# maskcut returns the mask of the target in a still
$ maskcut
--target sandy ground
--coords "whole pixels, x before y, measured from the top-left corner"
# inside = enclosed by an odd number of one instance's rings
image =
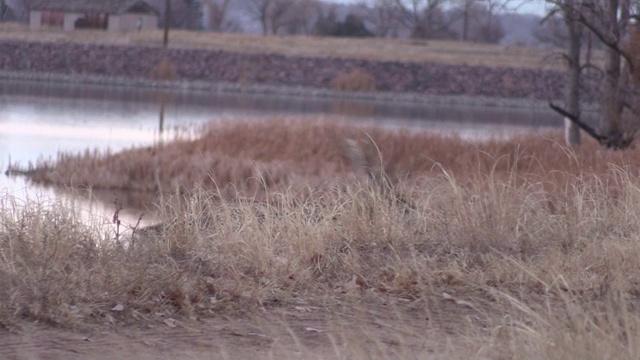
[[[0,359],[15,360],[21,359],[67,360],[86,359],[99,360],[131,358],[136,359],[254,359],[270,358],[303,359],[362,358],[422,358],[426,355],[438,356],[443,353],[442,340],[450,331],[435,319],[430,319],[426,312],[417,309],[399,311],[395,308],[379,306],[375,309],[343,308],[339,310],[308,306],[291,306],[263,309],[259,313],[232,318],[211,318],[203,320],[183,320],[167,319],[143,325],[101,326],[85,330],[70,330],[24,323],[19,330],[0,330]]]

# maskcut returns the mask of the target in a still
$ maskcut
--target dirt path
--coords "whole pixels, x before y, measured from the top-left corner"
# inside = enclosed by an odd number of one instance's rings
[[[417,311],[399,313],[394,309],[365,310],[353,308],[340,311],[301,306],[292,306],[284,308],[271,309],[249,317],[230,319],[217,318],[200,321],[181,321],[170,319],[139,327],[129,326],[114,328],[102,328],[82,331],[58,329],[27,324],[19,331],[0,330],[0,359],[15,360],[31,359],[62,360],[90,359],[95,360],[120,359],[255,359],[270,358],[303,359],[407,357],[417,358],[441,353],[437,339],[442,340],[446,332],[442,327],[435,325]]]

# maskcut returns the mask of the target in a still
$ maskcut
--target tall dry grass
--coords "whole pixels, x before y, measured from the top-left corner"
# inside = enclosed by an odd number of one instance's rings
[[[29,203],[20,208],[5,198],[0,204],[0,322],[9,324],[27,319],[65,325],[157,321],[170,317],[200,318],[220,315],[237,316],[258,310],[303,304],[336,311],[352,308],[366,319],[392,313],[407,321],[390,321],[385,331],[396,331],[395,349],[376,324],[362,325],[357,332],[328,335],[341,340],[326,345],[353,358],[395,358],[401,348],[403,356],[430,357],[437,348],[445,358],[517,358],[532,359],[637,358],[640,249],[640,183],[636,166],[637,152],[601,152],[592,143],[575,152],[560,145],[554,137],[527,136],[478,143],[419,133],[370,129],[366,133],[344,125],[276,122],[220,124],[200,139],[97,157],[62,157],[53,172],[76,171],[72,178],[109,181],[112,186],[135,183],[132,170],[169,172],[180,178],[187,169],[209,180],[207,165],[219,187],[211,189],[207,182],[181,179],[182,192],[162,198],[159,210],[167,221],[153,228],[136,230],[127,242],[117,242],[96,227],[80,222],[73,209]],[[248,196],[230,196],[217,176],[225,176],[237,190],[252,175],[264,201]],[[261,176],[248,170],[220,171],[245,164],[247,169],[282,166],[282,178]]]
[[[199,186],[209,190],[219,190],[227,198],[239,196],[263,198],[270,191],[303,191],[308,187],[317,190],[330,187],[338,183],[362,178],[362,173],[371,175],[385,173],[395,182],[402,179],[404,184],[418,185],[426,179],[445,174],[461,184],[477,183],[487,177],[519,183],[524,180],[540,182],[550,193],[556,187],[563,190],[575,183],[576,179],[591,174],[605,174],[613,164],[635,175],[640,156],[636,150],[621,153],[600,151],[596,143],[590,141],[576,151],[564,148],[559,132],[542,135],[519,135],[507,140],[498,138],[481,142],[425,132],[352,126],[329,121],[298,121],[272,120],[261,122],[223,122],[214,124],[197,140],[186,139],[144,148],[133,149],[114,154],[99,154],[89,151],[79,155],[60,154],[55,163],[42,163],[25,170],[33,181],[40,183],[107,190],[122,190],[153,193],[183,191]]]
[[[394,193],[373,184],[356,183],[300,196],[286,191],[269,194],[280,201],[256,202],[240,198],[229,202],[216,193],[200,189],[165,199],[161,208],[167,221],[153,231],[137,231],[131,243],[117,243],[91,226],[80,222],[73,209],[29,203],[23,209],[5,198],[2,203],[0,237],[0,322],[7,324],[28,320],[68,326],[159,321],[171,317],[198,318],[223,315],[236,316],[253,310],[299,304],[339,310],[343,305],[385,313],[385,306],[420,321],[424,329],[437,329],[464,350],[463,356],[522,358],[634,358],[637,354],[638,289],[637,272],[640,267],[640,183],[634,175],[613,166],[605,173],[579,177],[570,187],[556,189],[555,204],[539,182],[477,176],[477,182],[463,185],[450,176],[435,177],[410,191],[393,187]],[[457,345],[449,349],[454,356]]]

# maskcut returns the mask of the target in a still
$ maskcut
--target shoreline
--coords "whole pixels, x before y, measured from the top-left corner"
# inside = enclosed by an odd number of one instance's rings
[[[70,74],[56,73],[0,70],[0,80],[25,81],[47,83],[59,83],[83,85],[97,85],[115,87],[191,92],[230,93],[317,98],[342,99],[372,102],[403,103],[410,104],[420,103],[438,105],[485,107],[498,107],[528,109],[548,109],[548,101],[523,98],[508,98],[462,95],[429,95],[407,92],[343,92],[306,86],[297,86],[253,84],[241,84],[225,82],[198,81],[188,80],[165,80],[159,81],[146,78],[136,78],[121,76],[108,76],[85,74]],[[593,105],[588,105],[587,111],[593,110]]]

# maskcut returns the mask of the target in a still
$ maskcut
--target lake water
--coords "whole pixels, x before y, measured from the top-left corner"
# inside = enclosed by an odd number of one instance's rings
[[[562,125],[558,117],[549,111],[533,111],[529,109],[509,109],[486,107],[438,106],[412,103],[395,103],[340,99],[314,99],[299,97],[180,91],[162,91],[129,88],[1,80],[0,85],[0,168],[3,174],[9,163],[24,165],[36,162],[40,159],[54,159],[59,152],[81,152],[87,149],[118,151],[128,147],[152,144],[160,139],[160,127],[164,137],[172,138],[176,133],[190,133],[211,121],[242,119],[258,120],[272,118],[327,118],[372,125],[424,129],[475,138],[506,135],[518,132],[544,131]],[[0,175],[0,196],[8,194],[18,199],[33,198],[44,199],[69,196],[67,192],[31,185],[22,178]],[[114,205],[80,199],[82,207],[93,213],[113,214]],[[129,209],[121,214],[128,223],[137,221],[140,210]],[[164,119],[161,127],[159,115],[161,103],[165,103]]]

